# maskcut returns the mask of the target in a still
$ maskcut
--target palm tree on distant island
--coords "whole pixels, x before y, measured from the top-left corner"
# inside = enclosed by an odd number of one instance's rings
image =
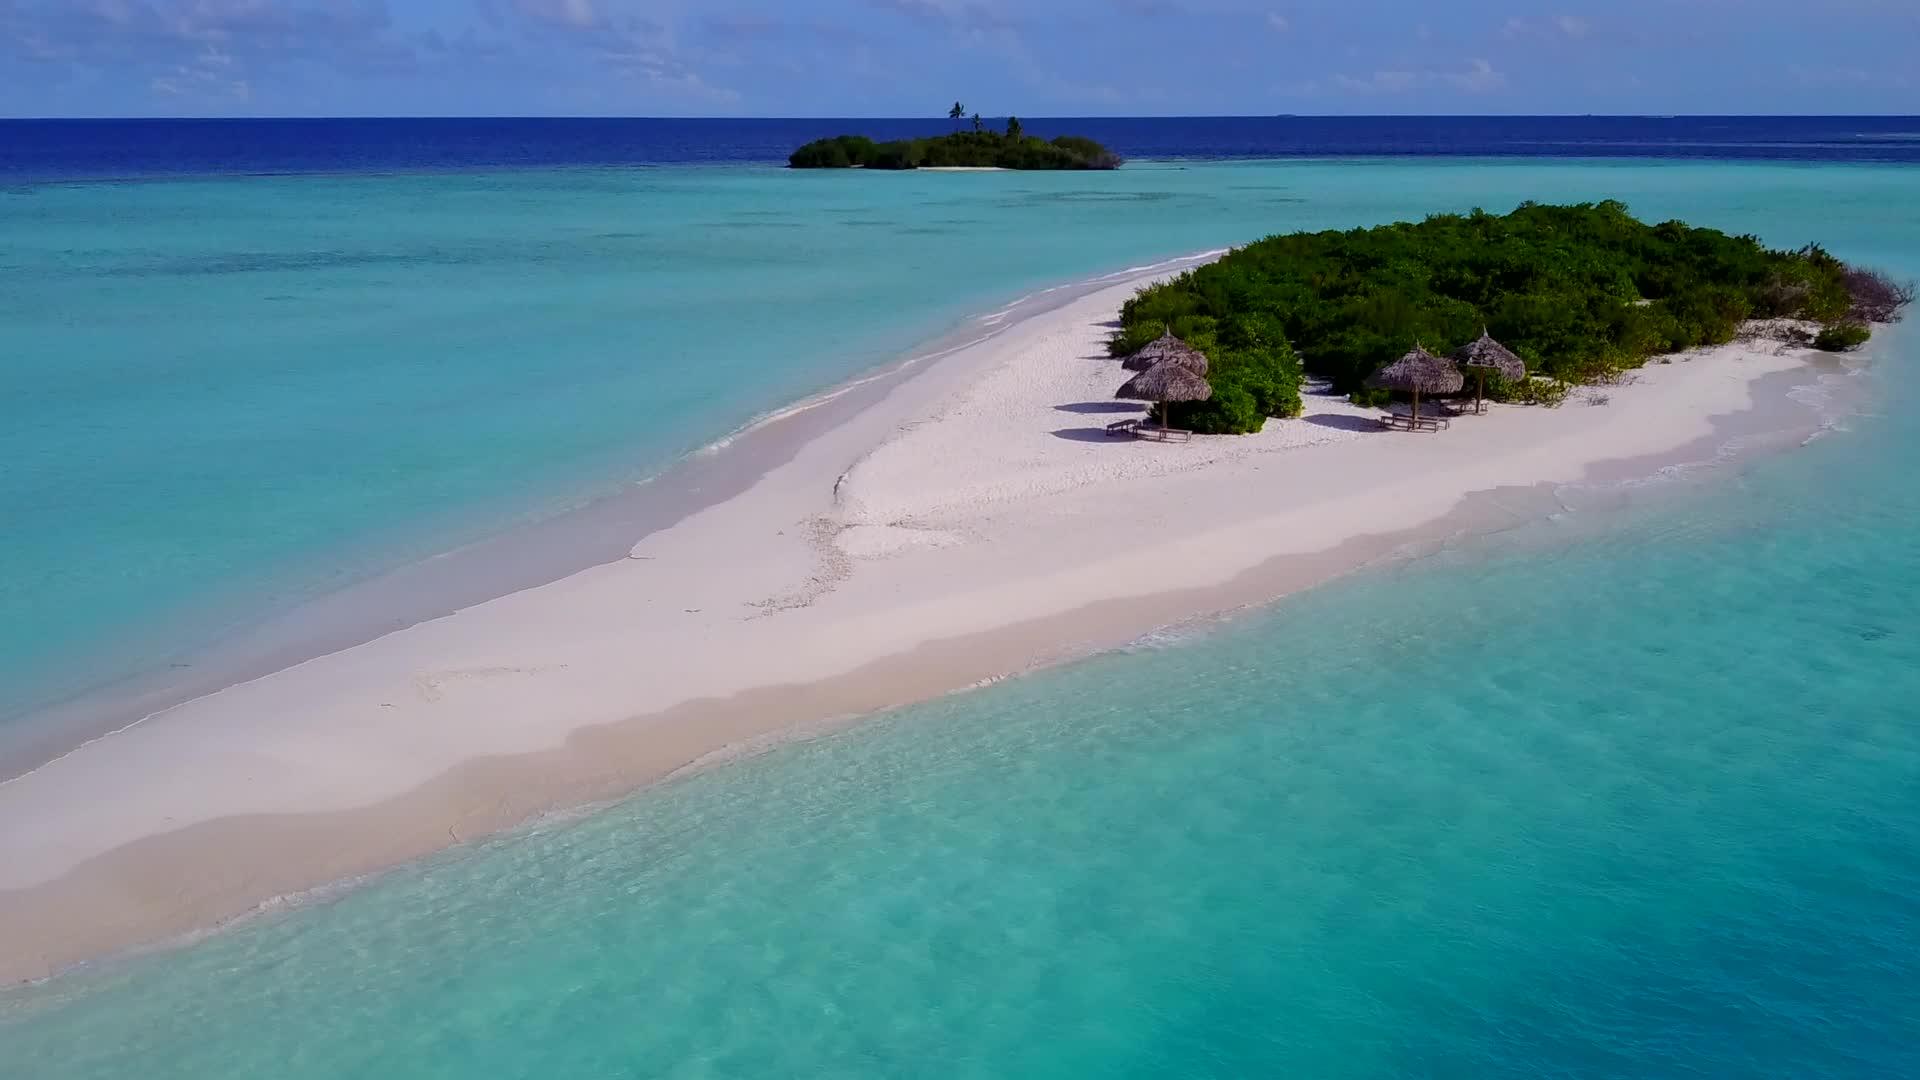
[[[960,121],[966,117],[967,111],[964,105],[956,99],[948,114],[948,118],[955,122],[956,128],[958,127]]]

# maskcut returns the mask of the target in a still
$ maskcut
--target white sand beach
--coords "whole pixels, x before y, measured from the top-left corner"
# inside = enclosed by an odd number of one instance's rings
[[[1596,463],[1682,453],[1715,433],[1712,418],[1749,408],[1756,379],[1804,365],[1805,357],[1771,343],[1737,344],[1647,367],[1595,405],[1577,395],[1559,409],[1496,406],[1439,434],[1388,433],[1343,399],[1311,395],[1302,419],[1270,422],[1260,435],[1159,444],[1106,437],[1105,424],[1141,410],[1110,397],[1125,375],[1103,347],[1117,308],[1142,281],[1104,288],[927,365],[875,405],[809,442],[747,490],[638,543],[628,558],[484,603],[181,705],[0,786],[0,980],[34,978],[101,953],[211,925],[281,896],[372,871],[551,811],[616,796],[734,748],[1125,642],[1161,625],[1272,598],[1374,558],[1455,510],[1471,492],[1581,479]]]

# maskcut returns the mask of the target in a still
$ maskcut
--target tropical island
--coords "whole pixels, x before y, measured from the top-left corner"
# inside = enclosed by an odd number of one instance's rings
[[[987,168],[1017,170],[1108,170],[1118,168],[1124,159],[1094,140],[1078,136],[1060,136],[1050,141],[1026,134],[1018,117],[1009,117],[1004,131],[988,130],[978,113],[971,117],[971,128],[933,137],[878,142],[866,136],[849,134],[815,140],[795,150],[788,159],[790,168],[864,168],[886,170],[929,168]],[[948,115],[957,124],[966,118],[965,107],[957,101]]]
[[[1169,333],[1206,356],[1206,400],[1168,401],[1166,423],[1203,434],[1258,432],[1268,417],[1299,416],[1301,379],[1316,374],[1363,404],[1383,404],[1386,392],[1368,381],[1398,358],[1461,350],[1495,338],[1523,363],[1526,375],[1488,374],[1483,388],[1494,401],[1556,403],[1574,385],[1609,381],[1657,356],[1730,341],[1752,320],[1788,320],[1777,331],[1817,348],[1840,351],[1865,343],[1873,323],[1895,320],[1915,290],[1878,272],[1848,266],[1815,244],[1792,252],[1768,249],[1755,239],[1673,221],[1648,226],[1617,201],[1564,206],[1528,203],[1503,216],[1477,211],[1368,228],[1271,236],[1234,251],[1219,260],[1144,289],[1124,304],[1109,350],[1130,357]]]

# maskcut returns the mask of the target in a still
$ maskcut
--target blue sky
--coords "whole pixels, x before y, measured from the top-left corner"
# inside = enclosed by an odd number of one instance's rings
[[[631,0],[0,0],[0,116],[273,115],[932,115],[958,97],[988,116],[1321,113],[1920,113],[1920,0],[1569,0],[1544,6],[1472,0]]]

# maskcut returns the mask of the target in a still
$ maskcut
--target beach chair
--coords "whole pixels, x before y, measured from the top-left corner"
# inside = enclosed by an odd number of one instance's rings
[[[1437,432],[1450,425],[1446,419],[1426,416],[1415,418],[1409,414],[1394,412],[1388,412],[1379,416],[1380,423],[1387,429],[1414,432]]]
[[[1141,421],[1137,419],[1127,419],[1108,424],[1105,429],[1107,436],[1111,437],[1124,436],[1139,437]]]

